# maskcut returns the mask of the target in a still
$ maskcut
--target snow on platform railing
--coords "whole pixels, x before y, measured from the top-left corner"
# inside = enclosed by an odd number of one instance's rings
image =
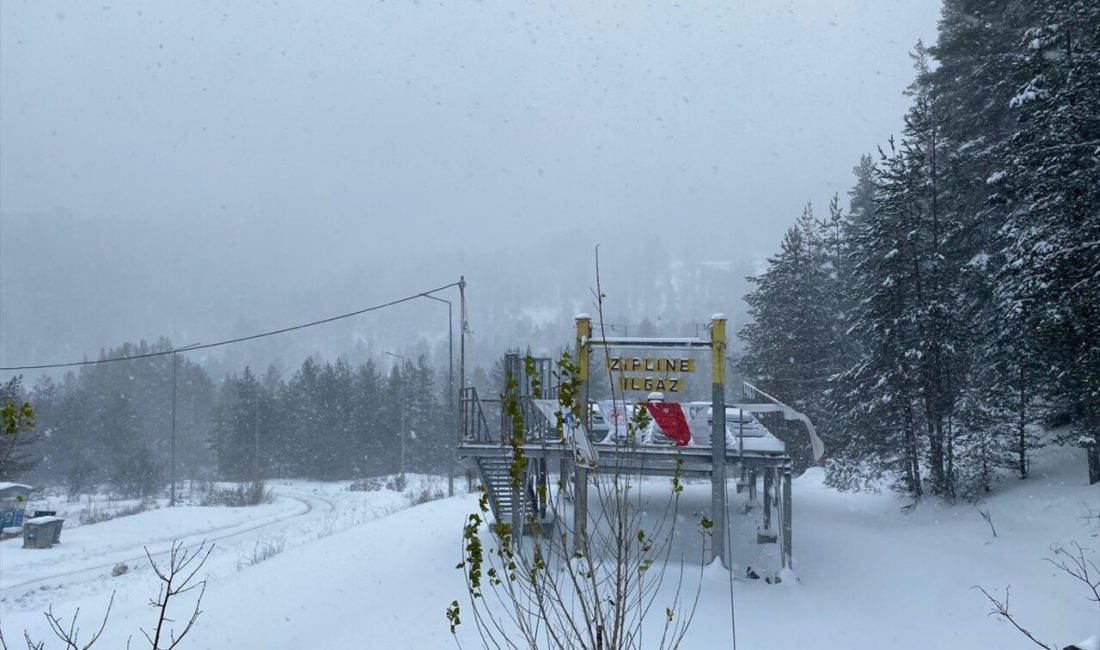
[[[710,347],[711,341],[693,337],[655,338],[647,337],[605,337],[589,339],[588,343],[594,346],[602,345],[632,347],[654,347],[658,348],[671,347]]]

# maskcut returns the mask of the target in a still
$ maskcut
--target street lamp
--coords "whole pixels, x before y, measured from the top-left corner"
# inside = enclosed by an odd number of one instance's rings
[[[405,440],[406,436],[405,427],[405,408],[403,403],[399,402],[399,412],[400,420],[399,424],[400,442],[400,476],[403,478],[405,474],[406,464],[405,460],[406,456],[406,444]],[[386,351],[385,350],[384,354],[409,362],[407,358],[401,355]]]
[[[172,400],[171,423],[171,473],[170,506],[174,506],[176,502],[176,429],[177,379],[177,356],[179,352],[186,351],[198,347],[202,343],[192,343],[192,344],[172,350]]]
[[[454,407],[453,328],[453,309],[452,301],[426,294],[422,297],[448,304],[448,395],[447,406],[450,416],[450,425],[453,433],[457,433],[458,421],[457,414]],[[455,456],[456,452],[455,444],[449,443],[449,452],[448,496],[454,497]]]

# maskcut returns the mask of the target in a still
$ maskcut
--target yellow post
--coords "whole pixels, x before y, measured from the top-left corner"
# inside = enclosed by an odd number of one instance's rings
[[[731,567],[732,563],[726,542],[726,438],[725,377],[726,333],[726,317],[721,313],[713,315],[711,323],[712,374],[712,518],[713,526],[711,531],[712,535],[711,559],[721,557],[725,568]]]
[[[590,315],[581,313],[576,318],[576,338],[575,357],[578,370],[578,377],[581,382],[578,392],[578,396],[585,396],[589,375],[589,368],[592,328]],[[587,423],[587,414],[583,410],[575,415],[585,417]]]
[[[580,382],[578,387],[574,409],[574,417],[584,424],[584,431],[588,431],[589,417],[588,390],[587,391],[589,364],[590,344],[592,330],[590,315],[580,313],[576,318],[576,360]],[[574,463],[574,552],[580,554],[586,554],[588,549],[587,524],[587,479],[588,469],[580,463]]]
[[[712,384],[716,385],[720,384],[724,386],[725,380],[726,332],[726,317],[722,314],[716,314],[712,319],[711,331],[712,337]]]

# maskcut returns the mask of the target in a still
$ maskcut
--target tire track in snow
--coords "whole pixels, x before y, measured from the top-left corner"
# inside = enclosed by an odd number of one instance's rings
[[[280,492],[276,495],[299,502],[305,508],[292,513],[251,524],[237,524],[203,530],[186,535],[183,548],[189,550],[195,549],[204,541],[208,543],[222,541],[251,533],[257,530],[308,516],[313,512],[317,502],[327,507],[326,513],[331,513],[337,509],[334,502],[324,497],[294,492]],[[171,544],[179,539],[162,538],[136,545],[131,550],[115,551],[115,559],[109,562],[50,574],[3,587],[4,597],[14,597],[13,592],[20,590],[32,591],[45,583],[62,579],[81,576],[96,577],[103,571],[112,569],[119,564],[141,563],[147,561],[144,548],[155,546],[162,546],[159,550],[148,552],[155,559],[168,557],[171,551]]]

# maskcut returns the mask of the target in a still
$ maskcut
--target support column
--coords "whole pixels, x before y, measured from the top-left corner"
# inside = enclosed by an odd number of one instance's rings
[[[721,556],[723,565],[729,569],[732,563],[726,545],[726,480],[726,432],[725,393],[726,317],[722,314],[715,314],[712,318],[711,326],[712,374],[712,502],[711,506],[712,538],[711,559]]]
[[[774,479],[776,471],[773,467],[768,467],[764,469],[763,486],[763,507],[764,505],[763,520],[765,531],[771,531],[772,527],[772,511],[774,495]]]
[[[784,466],[782,472],[782,512],[783,518],[782,525],[783,531],[782,560],[781,564],[784,569],[791,569],[792,556],[792,472],[789,460]]]
[[[572,414],[577,423],[585,423],[584,431],[586,431],[589,414],[589,406],[587,402],[587,389],[591,332],[591,318],[586,314],[579,314],[576,318],[575,358],[578,376],[581,382],[576,393],[576,402],[573,407]],[[574,511],[573,515],[574,553],[587,554],[588,550],[587,519],[587,504],[588,468],[581,463],[574,463]]]

